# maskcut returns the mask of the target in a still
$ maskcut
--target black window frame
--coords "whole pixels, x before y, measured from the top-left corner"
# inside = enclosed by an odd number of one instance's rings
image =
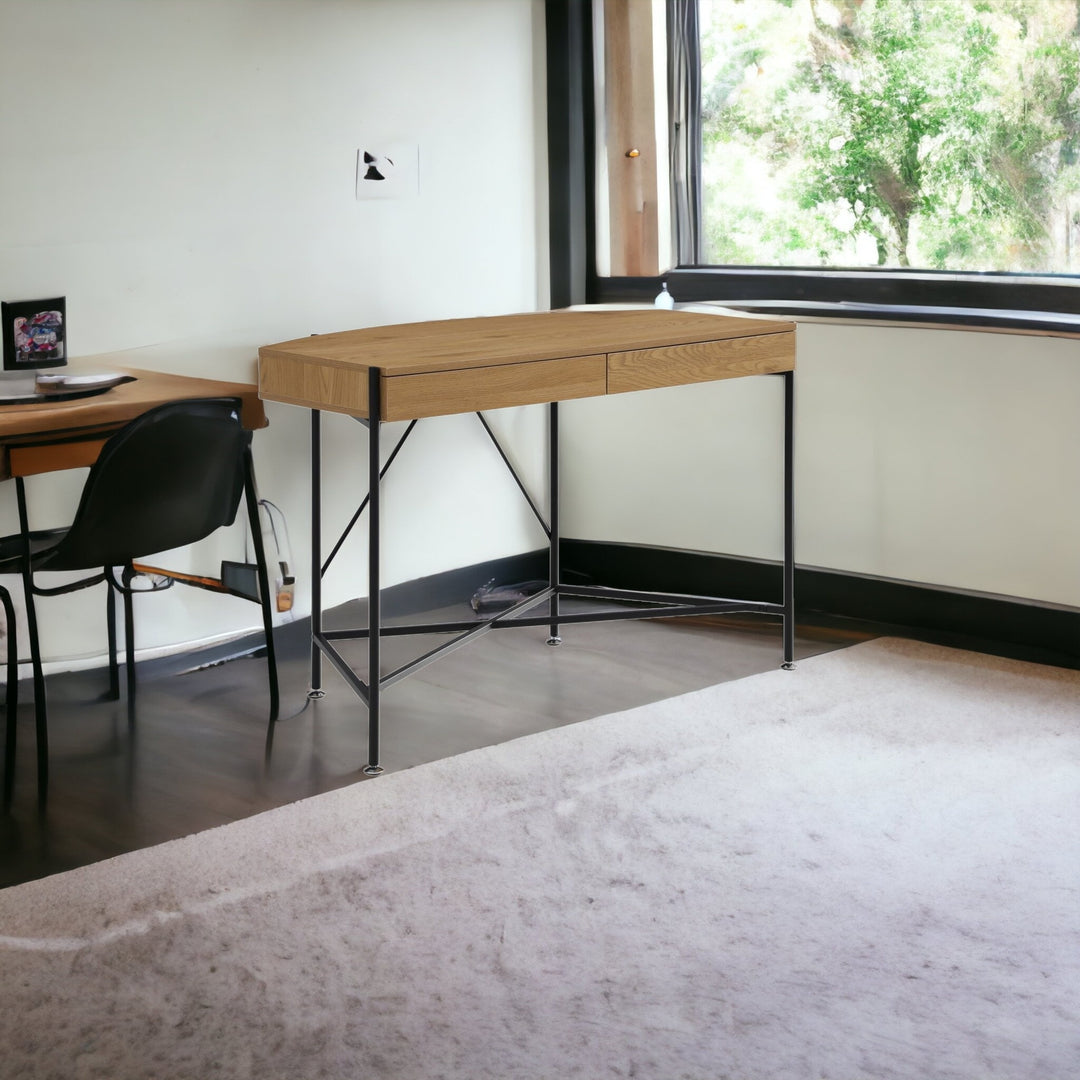
[[[715,266],[684,262],[656,277],[599,277],[595,270],[594,119],[591,0],[546,0],[551,307],[653,300],[664,282],[677,302],[711,302],[741,310],[799,316],[996,328],[1060,335],[1080,334],[1080,276],[999,272],[972,273],[874,268]],[[668,0],[669,45],[676,20],[693,23],[697,0]]]

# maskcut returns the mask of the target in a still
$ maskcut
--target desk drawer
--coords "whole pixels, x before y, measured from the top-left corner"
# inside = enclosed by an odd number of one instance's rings
[[[603,395],[606,389],[606,358],[603,354],[528,362],[467,369],[382,377],[383,419],[389,421],[445,415]]]
[[[795,370],[795,332],[786,331],[778,333],[608,354],[608,393],[617,393],[743,376]]]
[[[97,438],[88,438],[34,445],[12,446],[7,451],[6,476],[11,477],[20,476],[24,477],[43,473],[91,466],[96,460],[106,440],[105,435]]]

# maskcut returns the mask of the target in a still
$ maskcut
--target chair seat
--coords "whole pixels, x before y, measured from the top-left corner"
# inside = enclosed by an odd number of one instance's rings
[[[52,551],[68,532],[66,528],[34,531],[29,534],[31,560],[35,569],[40,569],[47,565],[51,568],[64,569],[64,567],[53,567],[48,557]],[[20,573],[24,549],[22,536],[16,534],[0,538],[0,573]]]

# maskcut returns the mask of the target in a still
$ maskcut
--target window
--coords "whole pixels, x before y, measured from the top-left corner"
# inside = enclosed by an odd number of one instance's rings
[[[1080,104],[1078,14],[1076,0],[700,0],[703,225],[702,261],[712,264],[918,268],[955,272],[986,271],[1068,274],[1080,272]]]
[[[1075,0],[665,0],[547,0],[550,8],[578,21],[578,54],[561,56],[578,72],[581,141],[566,160],[552,161],[552,178],[565,178],[581,165],[588,236],[576,257],[586,259],[584,301],[650,298],[665,277],[676,300],[713,300],[749,309],[1008,325],[1052,331],[1080,332],[1080,7]],[[635,253],[639,235],[652,246]]]

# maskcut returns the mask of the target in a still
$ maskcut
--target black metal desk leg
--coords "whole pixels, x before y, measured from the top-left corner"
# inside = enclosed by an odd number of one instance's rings
[[[558,403],[553,401],[549,406],[549,523],[550,527],[549,548],[549,584],[553,591],[549,603],[550,624],[547,642],[548,646],[558,646],[562,641],[559,630],[560,534],[559,505],[559,458]]]
[[[794,603],[794,371],[783,372],[784,390],[784,497],[783,521],[784,543],[783,570],[783,668],[791,671],[794,667],[795,612]]]
[[[322,656],[317,637],[322,634],[321,561],[321,445],[320,411],[311,410],[310,478],[311,492],[311,521],[310,532],[311,554],[311,641],[309,698],[322,698],[325,693],[322,688]]]
[[[363,770],[368,776],[383,772],[379,759],[381,669],[380,646],[381,623],[380,544],[380,479],[381,369],[370,368],[368,388],[368,461],[369,483],[368,520],[369,530],[368,623],[368,679],[369,763]]]

